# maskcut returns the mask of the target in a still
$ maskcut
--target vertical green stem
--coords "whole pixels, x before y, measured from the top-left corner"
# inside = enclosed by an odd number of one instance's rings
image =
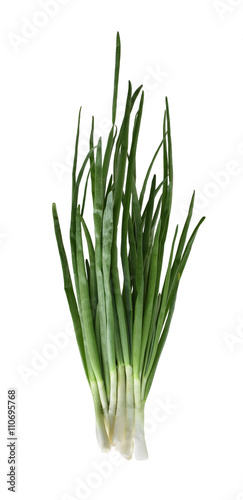
[[[117,405],[115,423],[114,428],[113,439],[112,443],[118,447],[122,443],[124,436],[125,429],[126,407],[126,391],[125,370],[124,365],[118,365],[118,377],[117,400]]]

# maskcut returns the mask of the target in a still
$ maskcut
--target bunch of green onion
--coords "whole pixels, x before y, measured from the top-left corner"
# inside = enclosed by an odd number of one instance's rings
[[[93,398],[96,420],[97,439],[102,451],[108,451],[113,445],[127,460],[132,457],[135,443],[135,458],[144,459],[148,457],[144,431],[144,407],[167,336],[174,310],[179,283],[199,227],[204,218],[200,220],[186,244],[187,235],[193,209],[194,197],[193,193],[188,213],[179,241],[176,246],[178,225],[175,230],[167,265],[163,259],[171,210],[173,177],[171,134],[168,100],[164,114],[162,139],[148,168],[140,194],[136,186],[136,163],[137,147],[144,102],[142,86],[133,92],[129,81],[124,114],[119,131],[116,125],[116,117],[120,56],[120,38],[117,32],[111,129],[103,152],[101,137],[94,146],[94,121],[93,117],[90,138],[90,149],[78,173],[77,167],[80,121],[79,115],[72,175],[72,193],[70,239],[75,292],[62,237],[56,207],[53,203],[54,226],[62,267],[65,291],[85,372]],[[89,176],[92,194],[94,228],[94,241],[92,241],[91,230],[85,223],[84,212]],[[146,197],[149,176],[159,151],[163,154],[163,179],[158,185],[154,174]],[[82,203],[78,201],[80,183],[87,167]],[[140,95],[138,107],[132,124],[132,110]],[[121,258],[122,272],[118,271],[118,250]],[[87,259],[84,255],[84,236],[87,244]],[[121,228],[121,243],[118,249],[119,228]],[[161,287],[162,267],[164,271],[164,280]]]

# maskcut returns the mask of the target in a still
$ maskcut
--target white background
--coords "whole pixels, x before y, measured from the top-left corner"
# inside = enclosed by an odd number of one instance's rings
[[[18,491],[15,496],[21,500],[72,500],[80,498],[151,498],[199,500],[237,500],[243,499],[243,403],[243,304],[242,300],[243,210],[243,1],[226,0],[216,3],[212,0],[108,1],[62,1],[54,14],[43,16],[44,6],[37,0],[1,1],[1,114],[0,224],[1,384],[1,499],[10,498],[6,484],[7,460],[7,388],[16,386],[18,393]],[[154,382],[147,407],[149,460],[144,462],[129,461],[113,465],[110,456],[99,452],[95,436],[93,407],[75,339],[70,334],[70,316],[63,288],[61,270],[53,229],[50,204],[56,200],[66,245],[68,241],[71,178],[70,169],[79,105],[83,106],[82,143],[84,151],[93,113],[100,133],[105,134],[105,120],[110,120],[114,62],[115,36],[118,29],[121,35],[122,55],[120,78],[120,102],[127,88],[127,80],[131,79],[134,88],[144,82],[145,105],[139,150],[138,179],[139,183],[160,140],[165,95],[169,97],[172,131],[175,185],[170,237],[177,221],[181,228],[192,191],[197,190],[194,224],[205,214],[207,218],[200,230],[181,283],[171,329]],[[53,360],[42,358],[42,369],[32,371],[36,357],[45,354],[62,331],[67,345],[55,349]],[[26,23],[33,22],[39,26],[34,30],[26,32]],[[95,470],[106,460],[103,472]]]

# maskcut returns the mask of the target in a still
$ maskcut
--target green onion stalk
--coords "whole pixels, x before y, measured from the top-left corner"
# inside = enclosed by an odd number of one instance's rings
[[[170,116],[168,102],[166,98],[160,143],[149,165],[139,194],[136,183],[136,167],[137,149],[144,104],[144,93],[141,86],[134,91],[129,80],[124,115],[119,128],[116,124],[117,99],[120,64],[120,36],[117,32],[111,128],[104,149],[101,138],[94,145],[94,117],[92,120],[89,149],[82,165],[78,170],[78,155],[81,108],[79,114],[72,174],[72,192],[70,238],[73,278],[71,275],[62,236],[56,206],[52,206],[55,233],[63,271],[64,287],[72,318],[84,369],[93,399],[98,443],[103,451],[108,451],[113,445],[127,459],[132,458],[135,447],[135,458],[144,459],[148,457],[144,429],[144,408],[168,333],[174,310],[179,283],[203,216],[188,239],[187,235],[193,211],[194,197],[193,193],[185,223],[178,241],[178,226],[176,227],[167,264],[163,258],[168,231],[172,202],[173,172]],[[87,190],[90,185],[93,208],[93,238],[91,229],[85,222],[85,207]],[[162,180],[158,183],[154,174],[148,187],[151,171],[160,152]],[[79,199],[80,184],[86,175],[81,203]],[[121,260],[121,270],[117,269],[119,256]],[[84,237],[88,255],[84,255]],[[118,249],[119,234],[121,243]],[[161,277],[163,271],[163,284]]]

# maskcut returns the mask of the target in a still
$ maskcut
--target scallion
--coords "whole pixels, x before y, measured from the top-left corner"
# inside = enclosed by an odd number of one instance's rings
[[[197,232],[205,217],[200,220],[187,242],[187,236],[193,210],[194,198],[193,194],[188,213],[178,244],[177,243],[178,225],[175,231],[167,264],[163,261],[171,210],[173,179],[171,132],[168,101],[167,97],[163,122],[162,139],[148,169],[140,193],[137,192],[136,177],[137,148],[144,103],[144,94],[140,86],[134,93],[129,81],[124,115],[119,131],[116,125],[116,117],[120,60],[120,38],[117,32],[111,129],[103,152],[102,137],[94,146],[94,118],[92,122],[90,138],[90,149],[78,173],[77,166],[81,109],[79,113],[72,178],[72,196],[70,238],[74,283],[74,287],[62,238],[56,207],[53,203],[54,228],[63,271],[64,285],[85,372],[93,397],[96,420],[97,439],[102,450],[107,451],[114,445],[127,460],[132,457],[135,443],[135,458],[140,459],[148,458],[144,432],[144,408],[169,329],[174,310],[179,283]],[[94,241],[84,218],[86,194],[90,178],[93,205]],[[160,150],[163,154],[162,181],[157,185],[156,175],[152,178],[146,205],[144,199],[153,165]],[[89,164],[81,207],[79,203],[79,189],[85,170]],[[140,101],[132,124],[132,111],[140,94]],[[118,251],[121,257],[122,273],[118,271]],[[118,237],[121,222],[121,248],[118,248]],[[84,237],[87,243],[88,257],[84,255]],[[161,276],[164,269],[164,281],[161,285]]]

